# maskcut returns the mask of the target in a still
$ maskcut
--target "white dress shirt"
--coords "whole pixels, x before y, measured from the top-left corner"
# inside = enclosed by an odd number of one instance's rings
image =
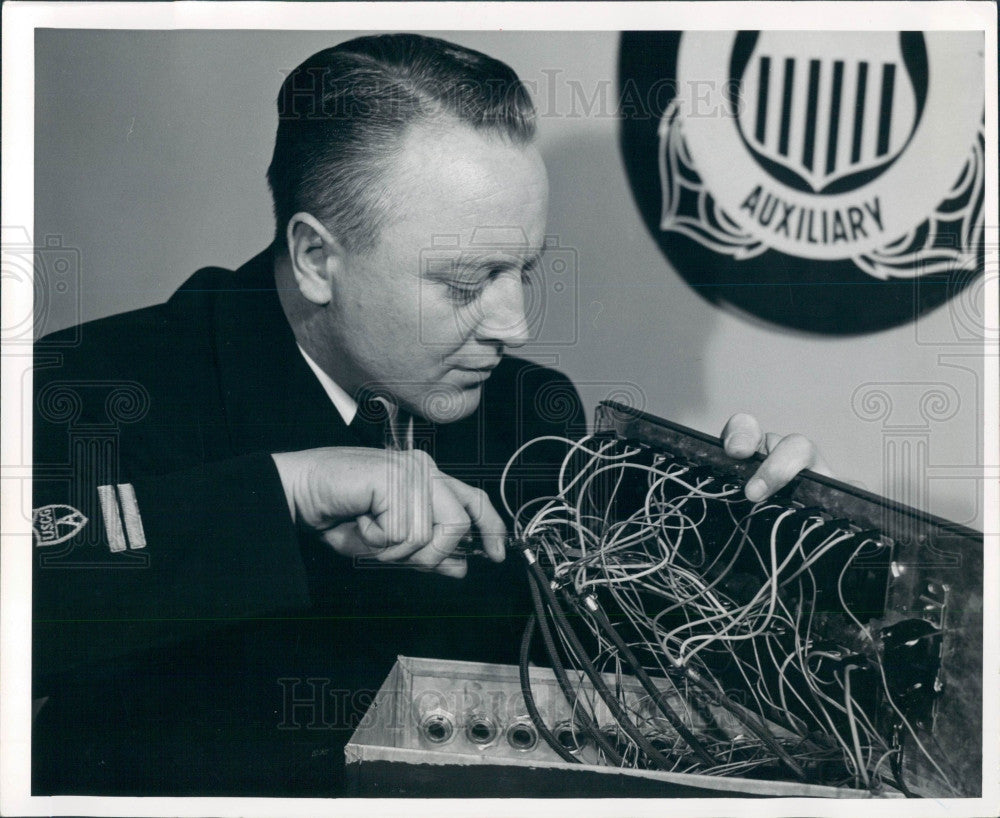
[[[348,427],[355,418],[358,408],[357,402],[326,373],[314,362],[301,346],[297,344],[299,350],[305,360],[316,376],[345,423]]]

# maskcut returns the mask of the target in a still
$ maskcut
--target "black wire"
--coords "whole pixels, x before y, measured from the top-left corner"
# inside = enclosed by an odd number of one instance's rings
[[[663,698],[664,692],[657,688],[635,655],[616,630],[598,603],[592,612],[602,632],[609,638],[648,694],[657,708],[701,760],[709,767],[717,766],[718,762],[710,755],[698,739]],[[574,602],[572,597],[567,593],[566,598]]]
[[[758,723],[756,719],[749,711],[733,702],[722,692],[717,690],[690,668],[683,668],[683,673],[709,695],[715,703],[731,713],[762,741],[793,774],[798,780],[809,781],[808,776],[802,768],[778,742],[764,724]],[[540,566],[532,563],[531,567],[544,578]],[[749,536],[749,524],[744,532],[744,539]],[[542,589],[551,591],[546,583]],[[654,696],[654,701],[659,700]]]
[[[897,733],[896,737],[898,746],[898,752],[894,753],[890,760],[890,764],[897,787],[903,793],[906,798],[914,798],[918,797],[905,785],[903,778],[902,762],[903,756],[903,742],[905,737],[897,726]]]
[[[548,583],[544,573],[531,552],[527,549],[522,552],[529,567],[529,573],[544,596],[550,610],[555,616],[558,627],[569,643],[572,650],[587,676],[624,732],[641,748],[653,764],[663,770],[668,771],[672,769],[671,764],[632,723],[617,698],[607,686],[600,674],[589,659],[574,630],[567,620],[559,602]]]
[[[551,660],[556,677],[574,716],[574,721],[578,721],[585,731],[601,748],[612,763],[621,766],[624,762],[622,757],[595,723],[586,709],[577,706],[578,696],[567,674],[548,624],[545,605],[536,584],[532,580],[529,572],[528,583],[536,613],[536,620],[547,652]]]
[[[697,685],[711,698],[714,703],[730,712],[758,737],[799,780],[808,781],[809,777],[799,765],[777,741],[770,732],[763,724],[759,724],[750,712],[733,702],[722,692],[716,689],[691,668],[684,668],[684,672],[687,678]]]
[[[519,661],[520,682],[522,694],[528,714],[537,731],[551,748],[562,758],[571,763],[580,763],[580,760],[561,744],[545,724],[536,704],[531,688],[529,665],[529,658],[531,645],[537,622],[537,616],[531,613],[522,638]]]

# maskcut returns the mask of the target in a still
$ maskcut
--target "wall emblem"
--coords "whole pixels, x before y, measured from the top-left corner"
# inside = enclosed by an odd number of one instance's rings
[[[620,92],[625,160],[634,192],[647,223],[674,267],[705,297],[784,326],[829,334],[878,330],[910,320],[950,299],[982,270],[984,154],[983,38],[980,33],[958,32],[639,32],[622,35]]]

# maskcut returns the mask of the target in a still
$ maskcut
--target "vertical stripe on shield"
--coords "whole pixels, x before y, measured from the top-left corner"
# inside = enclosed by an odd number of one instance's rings
[[[891,63],[883,64],[881,94],[881,104],[878,133],[878,138],[876,156],[884,156],[889,151],[892,110],[894,100],[895,80],[895,65]]]
[[[795,69],[795,59],[787,58],[784,62],[784,78],[778,151],[783,157],[788,155],[791,124],[792,104]]]
[[[807,103],[802,159],[803,166],[811,171],[814,166],[814,156],[817,122],[817,112],[819,96],[820,72],[820,60],[812,59],[809,63],[809,69]]]
[[[832,174],[836,168],[839,131],[840,127],[840,111],[844,69],[844,61],[838,60],[833,63],[833,68],[828,135],[826,161],[825,170],[827,174]]]
[[[770,73],[770,57],[762,56],[759,61],[758,99],[757,103],[755,137],[758,143],[762,145],[766,144],[766,123],[769,93]]]
[[[127,546],[120,516],[118,502],[114,487],[110,485],[102,485],[97,488],[109,550],[113,552],[121,552],[126,550]]]
[[[853,134],[851,156],[851,165],[859,162],[861,158],[862,139],[865,113],[865,101],[867,82],[867,69],[869,65],[865,62],[860,62],[858,66],[855,106],[855,113],[853,125]]]

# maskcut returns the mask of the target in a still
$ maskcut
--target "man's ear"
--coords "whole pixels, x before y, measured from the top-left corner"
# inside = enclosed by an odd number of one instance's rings
[[[291,217],[286,228],[286,238],[291,264],[299,290],[306,299],[319,306],[325,306],[332,298],[332,286],[336,275],[343,268],[345,261],[345,251],[341,244],[318,219],[306,212],[299,212]]]

